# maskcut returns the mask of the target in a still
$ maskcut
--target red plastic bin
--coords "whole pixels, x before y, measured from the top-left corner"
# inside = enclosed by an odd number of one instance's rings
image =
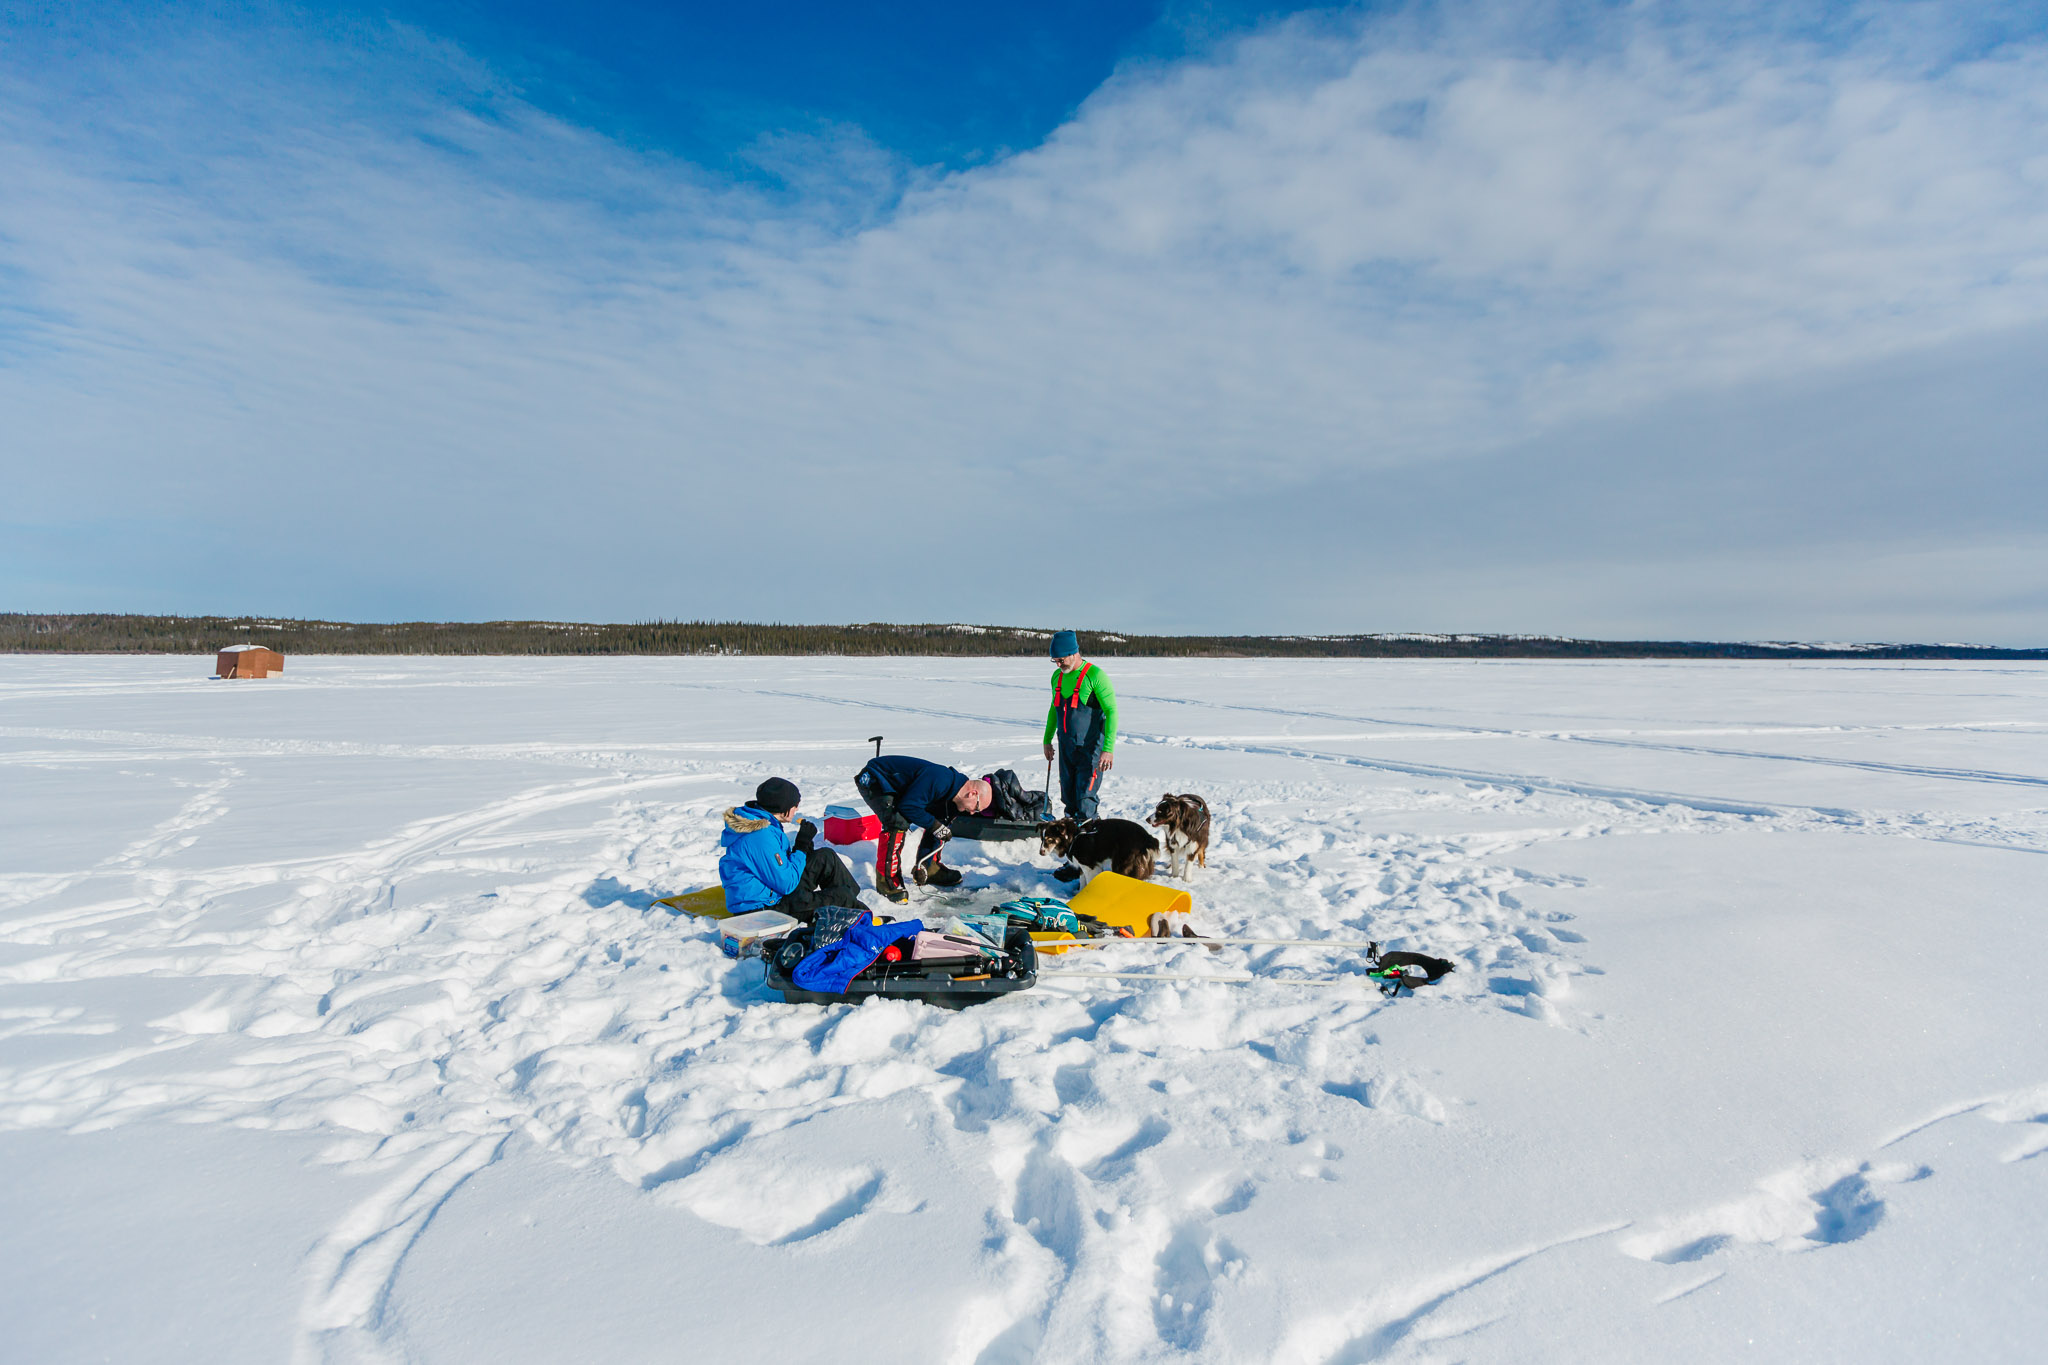
[[[845,845],[878,839],[881,829],[880,819],[873,812],[842,805],[827,805],[822,832],[832,844]]]

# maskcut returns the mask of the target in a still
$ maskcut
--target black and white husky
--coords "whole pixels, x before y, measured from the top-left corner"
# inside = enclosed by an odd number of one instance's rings
[[[1082,885],[1104,869],[1141,880],[1151,878],[1161,844],[1137,822],[1120,819],[1098,819],[1079,824],[1067,817],[1040,826],[1041,854],[1061,857],[1082,870]]]

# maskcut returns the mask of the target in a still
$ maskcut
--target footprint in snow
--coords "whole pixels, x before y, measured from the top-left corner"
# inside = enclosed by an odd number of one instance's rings
[[[1932,1174],[1927,1166],[1887,1165],[1864,1162],[1852,1170],[1804,1167],[1762,1181],[1757,1194],[1669,1222],[1662,1228],[1623,1239],[1619,1249],[1631,1256],[1664,1264],[1693,1263],[1740,1245],[1768,1245],[1782,1252],[1804,1251],[1856,1241],[1878,1227],[1887,1213],[1880,1186],[1916,1182]]]
[[[1185,1224],[1178,1228],[1155,1260],[1153,1316],[1155,1328],[1163,1341],[1183,1351],[1198,1349],[1205,1338],[1207,1316],[1214,1298],[1216,1281],[1242,1273],[1245,1258],[1226,1240],[1208,1236],[1198,1224]]]

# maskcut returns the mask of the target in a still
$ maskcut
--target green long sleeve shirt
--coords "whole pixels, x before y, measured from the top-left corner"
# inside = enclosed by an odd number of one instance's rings
[[[1055,668],[1052,678],[1053,699],[1049,708],[1042,742],[1052,743],[1056,735],[1062,702],[1070,700],[1079,705],[1094,705],[1099,709],[1103,722],[1103,752],[1113,752],[1117,730],[1117,711],[1113,687],[1105,672],[1092,662],[1078,682],[1070,680],[1075,677]]]

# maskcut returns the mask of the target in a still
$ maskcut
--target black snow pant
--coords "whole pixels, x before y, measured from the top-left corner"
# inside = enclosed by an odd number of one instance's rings
[[[856,777],[855,784],[863,799],[878,817],[885,832],[904,832],[911,828],[911,822],[901,814],[897,804],[897,794],[888,787],[881,777],[865,766]]]
[[[814,848],[805,854],[805,868],[796,887],[769,908],[788,914],[807,924],[812,922],[818,909],[827,906],[859,907],[859,887],[850,870],[835,850]]]

